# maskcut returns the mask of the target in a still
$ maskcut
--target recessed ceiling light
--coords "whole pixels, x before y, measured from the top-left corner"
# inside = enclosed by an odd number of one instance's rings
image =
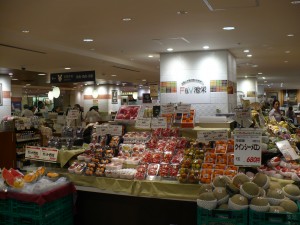
[[[37,75],[42,76],[47,75],[44,73],[40,73]]]
[[[89,84],[86,83],[83,85],[87,86]]]
[[[153,58],[153,55],[148,55],[149,58]]]
[[[86,42],[93,42],[94,40],[90,38],[84,38],[83,41]]]
[[[246,49],[242,52],[247,53],[251,52],[247,49]]]
[[[11,79],[14,81],[19,80],[16,78]]]
[[[246,74],[245,78],[249,78],[248,77]]]
[[[291,52],[288,50],[286,51],[284,52],[288,54]]]
[[[110,75],[114,77],[116,76],[118,76],[114,74]]]
[[[284,63],[288,63],[288,61],[284,61]]]
[[[252,55],[250,54],[248,54],[247,57],[252,57]]]
[[[183,10],[179,10],[181,11],[177,11],[178,16],[179,15],[183,15],[188,14],[188,12]]]
[[[167,51],[173,51],[173,48],[168,48]]]
[[[93,51],[96,49],[92,48],[89,50]]]
[[[209,49],[209,46],[203,46],[203,49]]]
[[[259,66],[255,64],[251,66],[255,68]]]
[[[224,27],[221,29],[226,30],[234,30],[236,28],[232,26],[226,26],[228,27]]]
[[[118,83],[115,85],[119,86],[121,84]]]
[[[121,19],[126,22],[128,22],[132,20],[132,19],[128,17],[126,18]]]
[[[294,37],[294,34],[287,34],[288,37]]]
[[[26,84],[26,86],[30,86],[32,84]]]
[[[145,79],[141,80],[145,82],[147,80]]]
[[[258,72],[259,75],[264,74],[262,72]]]
[[[262,79],[267,79],[264,77],[262,77]]]
[[[300,4],[300,1],[291,1],[291,4],[297,5],[295,4]]]
[[[23,33],[29,33],[31,31],[27,30],[22,30]]]
[[[66,70],[70,70],[72,68],[68,67],[63,68]]]
[[[13,76],[13,73],[9,73],[9,76]]]
[[[264,83],[267,83],[267,81],[264,81]]]

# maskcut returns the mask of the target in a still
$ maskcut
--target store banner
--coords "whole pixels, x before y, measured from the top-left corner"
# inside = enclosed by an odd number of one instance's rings
[[[79,71],[81,72],[77,72],[59,73],[51,73],[50,76],[50,82],[53,83],[63,83],[76,82],[95,81],[95,71]]]
[[[234,130],[234,165],[239,166],[261,166],[262,151],[261,147],[262,139],[262,131],[261,129],[249,128],[238,128]]]

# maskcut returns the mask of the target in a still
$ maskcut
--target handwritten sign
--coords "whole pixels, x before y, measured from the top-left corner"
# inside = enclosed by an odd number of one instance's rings
[[[109,130],[110,130],[109,132],[111,133],[108,133],[114,136],[122,136],[123,134],[123,127],[120,125],[109,125]]]
[[[72,120],[78,119],[79,111],[77,110],[69,110],[68,112],[67,119]]]
[[[96,134],[99,136],[103,136],[110,133],[110,127],[107,125],[95,125],[96,130]]]
[[[245,166],[260,166],[261,164],[261,147],[262,135],[262,131],[261,129],[257,129],[245,128],[246,129],[240,128],[242,129],[235,129],[234,132],[234,165]]]
[[[242,126],[240,127],[244,127],[247,128],[251,126],[252,122],[250,111],[251,110],[240,109],[236,109],[236,114],[234,118],[236,122],[240,124]]]

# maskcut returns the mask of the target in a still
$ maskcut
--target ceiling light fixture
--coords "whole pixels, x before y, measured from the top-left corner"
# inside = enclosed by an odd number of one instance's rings
[[[287,34],[287,37],[294,37],[294,34]]]
[[[45,76],[47,74],[43,73],[40,73],[37,75],[41,76]]]
[[[267,79],[264,77],[262,77],[262,79]]]
[[[11,79],[14,81],[19,80],[16,78]]]
[[[147,80],[145,79],[141,80],[145,82]]]
[[[221,29],[229,31],[230,30],[235,30],[235,27],[231,26],[226,26],[228,27],[224,27]]]
[[[267,83],[267,81],[264,81],[264,83]]]
[[[284,63],[288,63],[288,61],[284,61]]]
[[[247,57],[252,57],[252,55],[250,54],[248,54]]]
[[[9,76],[13,76],[13,73],[9,73]]]
[[[211,47],[207,46],[203,46],[203,49],[209,49]]]
[[[173,52],[173,48],[168,48],[167,51],[171,52],[172,50]]]
[[[246,74],[245,78],[249,78],[248,77]]]
[[[68,67],[63,68],[66,70],[70,70],[72,68]]]
[[[264,74],[262,72],[258,72],[259,75]]]
[[[184,15],[188,14],[188,12],[183,10],[177,11],[177,14],[180,15]]]
[[[53,87],[52,93],[53,91],[53,96],[54,98],[58,98],[60,95],[60,88],[58,87]]]
[[[98,90],[96,89],[94,89],[92,93],[92,97],[95,99],[98,98]]]
[[[86,42],[93,42],[94,40],[90,38],[84,38],[83,41]]]
[[[288,51],[285,51],[286,54],[288,54],[292,51],[286,50]]]
[[[129,18],[125,18],[121,19],[125,22],[128,22],[132,20],[132,19],[128,17]]]
[[[247,53],[251,52],[247,49],[246,49],[242,52]]]
[[[53,97],[53,91],[49,91],[48,94],[48,98],[51,100],[53,100],[54,95]]]
[[[110,75],[114,77],[116,76],[118,76],[114,74]]]
[[[149,58],[153,58],[153,55],[148,55]]]
[[[300,1],[291,1],[291,4],[296,5],[296,4],[300,4]]]
[[[22,33],[29,33],[31,31],[27,30],[22,30]]]

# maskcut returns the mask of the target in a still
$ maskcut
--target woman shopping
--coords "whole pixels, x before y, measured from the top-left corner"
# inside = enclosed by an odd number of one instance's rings
[[[280,109],[280,104],[278,100],[274,100],[273,105],[273,109],[270,111],[269,116],[270,120],[273,116],[277,122],[281,122],[279,121],[283,120],[281,113],[279,107]]]

